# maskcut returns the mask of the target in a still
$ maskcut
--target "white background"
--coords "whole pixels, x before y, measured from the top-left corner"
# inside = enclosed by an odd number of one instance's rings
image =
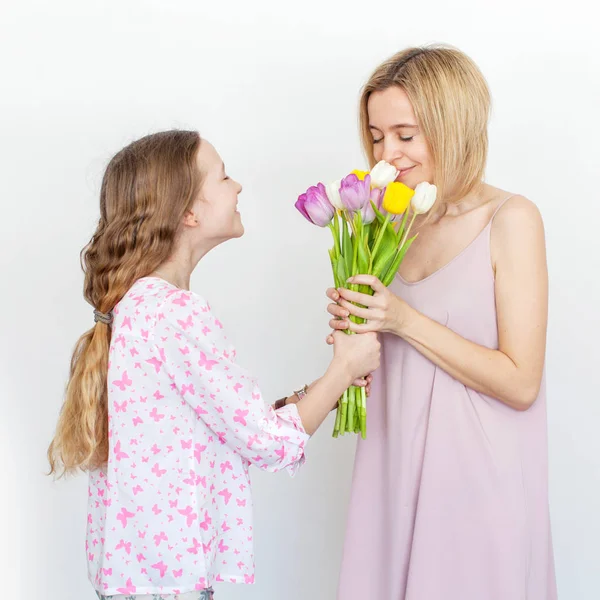
[[[72,347],[77,337],[92,324],[92,310],[82,299],[78,252],[92,234],[98,215],[98,189],[104,166],[112,154],[134,138],[168,127],[196,128],[219,148],[231,175],[244,183],[241,207],[248,235],[215,251],[195,271],[192,287],[210,299],[237,342],[241,362],[259,375],[267,396],[274,399],[322,373],[328,360],[324,290],[328,285],[328,232],[310,227],[292,207],[297,195],[318,180],[331,180],[364,165],[357,137],[357,101],[360,87],[377,63],[408,45],[447,41],[473,56],[490,82],[494,100],[488,182],[532,198],[540,207],[546,224],[551,286],[551,311],[547,359],[549,402],[551,507],[560,598],[571,600],[596,600],[600,595],[600,436],[599,368],[600,244],[595,237],[599,226],[600,48],[596,22],[582,0],[568,2],[507,0],[494,6],[480,0],[362,1],[245,2],[190,0],[62,0],[5,2],[0,10],[0,278],[0,358],[1,438],[0,585],[4,599],[91,600],[95,597],[87,580],[83,545],[86,503],[86,476],[54,484],[44,475],[46,450],[60,406]],[[310,444],[308,464],[296,480],[255,472],[257,579],[256,586],[220,586],[217,599],[334,599],[353,458],[353,439],[331,440],[329,420]]]

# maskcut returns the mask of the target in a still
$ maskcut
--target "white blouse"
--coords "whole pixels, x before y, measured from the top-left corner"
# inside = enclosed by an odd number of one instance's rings
[[[174,594],[203,589],[217,582],[254,583],[252,504],[248,468],[252,464],[266,471],[288,470],[292,475],[303,462],[307,437],[294,404],[275,411],[265,402],[253,376],[235,363],[236,352],[227,340],[221,322],[214,316],[207,302],[195,293],[181,290],[161,279],[149,277],[138,280],[114,310],[108,372],[109,458],[105,468],[90,473],[87,548],[89,578],[100,594]]]

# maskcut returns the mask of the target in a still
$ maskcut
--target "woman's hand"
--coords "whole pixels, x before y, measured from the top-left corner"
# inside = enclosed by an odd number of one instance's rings
[[[337,289],[331,288],[327,290],[327,297],[334,302],[327,307],[328,312],[335,318],[330,320],[330,327],[335,330],[350,330],[357,333],[378,332],[389,332],[399,335],[411,317],[414,311],[406,302],[394,294],[382,284],[380,280],[371,275],[359,275],[350,279],[349,283],[370,286],[376,293],[372,296],[341,288]],[[366,320],[365,324],[355,324],[349,318],[351,314]],[[366,308],[361,308],[354,303],[364,306]],[[328,339],[328,344],[333,341]]]

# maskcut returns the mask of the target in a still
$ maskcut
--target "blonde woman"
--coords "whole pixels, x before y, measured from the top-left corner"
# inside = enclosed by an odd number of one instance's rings
[[[369,438],[358,443],[339,593],[340,600],[555,600],[556,592],[548,504],[546,398],[544,379],[548,286],[543,225],[539,211],[530,200],[488,184],[483,180],[488,144],[487,129],[490,100],[487,84],[476,65],[460,51],[443,47],[405,49],[378,67],[364,88],[361,103],[362,142],[371,166],[382,158],[399,169],[398,180],[413,188],[423,180],[438,185],[437,205],[418,224],[419,235],[389,290],[372,277],[358,276],[355,281],[373,286],[374,297],[343,290],[328,290],[334,329],[382,333],[382,366],[375,375],[369,407]],[[349,313],[367,319],[367,325],[356,325],[346,318]]]
[[[86,299],[94,308],[94,327],[80,338],[74,354],[66,398],[49,455],[52,472],[89,470],[87,533],[88,575],[101,600],[210,600],[213,582],[254,583],[252,504],[248,467],[271,471],[285,469],[293,474],[303,461],[305,444],[352,381],[370,372],[380,363],[377,335],[336,337],[334,357],[322,378],[271,407],[264,402],[254,377],[237,363],[235,350],[205,297],[189,290],[190,275],[202,257],[224,241],[242,236],[244,230],[237,206],[241,186],[226,174],[223,163],[213,146],[193,131],[166,131],[135,141],[113,157],[102,180],[99,226],[83,253]]]

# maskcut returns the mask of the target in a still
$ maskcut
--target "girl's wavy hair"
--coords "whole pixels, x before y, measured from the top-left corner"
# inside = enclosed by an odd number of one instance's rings
[[[197,131],[172,130],[149,135],[130,144],[113,157],[104,174],[100,196],[100,218],[96,231],[81,253],[81,263],[85,274],[84,297],[98,312],[110,313],[138,279],[149,274],[172,255],[184,215],[191,207],[200,190],[203,178],[196,161],[201,139]],[[50,474],[63,474],[102,467],[108,459],[108,432],[107,379],[111,330],[110,324],[97,322],[94,327],[82,335],[74,348],[66,394],[55,433],[48,450]]]

